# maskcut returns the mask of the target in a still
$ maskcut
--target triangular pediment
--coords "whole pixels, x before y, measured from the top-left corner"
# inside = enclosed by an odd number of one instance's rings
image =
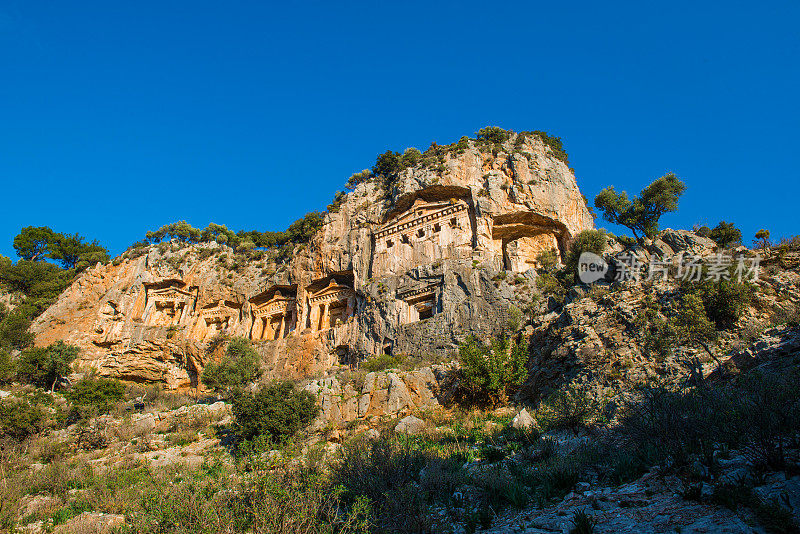
[[[178,288],[174,286],[170,286],[162,288],[153,289],[148,292],[152,298],[177,299],[191,298],[193,295],[189,292]]]
[[[409,209],[403,212],[383,225],[380,229],[381,230],[411,222],[427,215],[433,214],[453,205],[450,201],[428,202],[418,198]]]
[[[315,298],[335,294],[344,291],[352,291],[352,287],[338,283],[335,278],[332,278],[327,286],[311,294],[311,297]]]

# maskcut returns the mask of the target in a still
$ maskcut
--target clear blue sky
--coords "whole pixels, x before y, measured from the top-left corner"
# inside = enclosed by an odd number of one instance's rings
[[[323,209],[352,172],[371,166],[380,151],[451,142],[488,124],[516,130],[542,129],[562,138],[584,194],[591,199],[607,184],[633,193],[669,170],[689,184],[679,212],[662,218],[663,226],[682,227],[728,220],[740,225],[748,242],[759,227],[769,228],[774,236],[800,234],[797,213],[799,197],[800,2],[343,2],[123,2],[7,0],[0,3],[0,176],[4,191],[0,224],[0,253],[12,256],[11,240],[23,225],[42,225],[99,240],[116,255],[151,229],[182,218],[201,228],[213,220],[234,229],[280,230],[308,211]]]

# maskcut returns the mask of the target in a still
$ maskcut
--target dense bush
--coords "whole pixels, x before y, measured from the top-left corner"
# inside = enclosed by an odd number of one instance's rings
[[[7,384],[12,382],[16,376],[16,364],[8,351],[0,348],[0,384]]]
[[[163,239],[176,240],[186,243],[207,243],[214,242],[227,245],[239,252],[246,252],[256,248],[279,249],[279,258],[286,259],[295,245],[308,243],[317,231],[321,228],[324,221],[324,214],[319,212],[310,212],[302,218],[295,221],[283,232],[276,232],[270,231],[262,232],[253,230],[234,232],[223,225],[211,223],[204,229],[193,228],[187,221],[180,221],[163,226],[157,230],[147,232],[146,238],[149,243],[160,243]],[[143,243],[137,243],[135,247],[141,247]],[[132,252],[130,248],[127,254]]]
[[[380,354],[364,361],[362,367],[369,372],[376,372],[392,368],[396,368],[401,364],[401,359],[388,354]]]
[[[647,388],[642,391],[642,400],[626,412],[621,421],[620,433],[631,452],[644,458],[650,466],[671,457],[678,465],[687,462],[691,455],[696,454],[702,457],[706,465],[712,468],[716,465],[714,452],[722,445],[749,450],[756,464],[767,465],[773,468],[783,468],[785,463],[784,449],[800,426],[800,391],[796,386],[798,377],[795,372],[784,375],[760,373],[752,373],[735,382],[715,387],[707,385],[682,392],[676,392],[658,388]]]
[[[61,292],[71,283],[79,269],[63,269],[48,262],[21,259],[15,264],[8,258],[0,256],[0,289],[10,293],[17,293],[22,298],[11,311],[0,305],[0,348],[21,350],[33,343],[33,336],[27,330],[32,320],[53,303]]]
[[[65,344],[60,340],[48,346],[28,349],[21,353],[17,367],[17,375],[19,380],[42,388],[51,389],[57,384],[58,380],[70,373],[72,363],[76,358],[80,350],[78,347]]]
[[[100,378],[84,378],[74,384],[64,392],[64,396],[76,407],[88,407],[96,409],[98,413],[107,413],[116,404],[123,399],[125,392],[125,386],[120,382],[116,380]]]
[[[493,144],[503,143],[510,138],[511,132],[495,126],[488,126],[480,129],[476,134],[477,140]]]
[[[371,170],[373,175],[378,176],[388,177],[398,172],[403,168],[402,155],[398,152],[387,150],[386,152],[378,156],[374,165]]]
[[[734,245],[740,245],[742,242],[742,235],[740,230],[732,223],[721,221],[715,228],[709,231],[708,236],[718,244],[721,248],[728,248]]]
[[[578,275],[578,264],[581,253],[590,252],[600,256],[603,252],[609,239],[604,230],[584,230],[576,235],[571,241],[565,263],[566,276],[569,282],[574,283]]]
[[[44,418],[44,413],[41,406],[26,399],[10,398],[0,400],[0,435],[7,436],[20,440],[38,432],[42,429]]]
[[[493,339],[488,347],[474,337],[470,336],[459,346],[459,358],[464,387],[475,402],[504,403],[518,390],[527,376],[528,347],[527,343],[503,336]]]
[[[706,315],[714,324],[717,329],[726,329],[734,326],[752,301],[753,291],[751,284],[746,282],[740,283],[732,279],[728,280],[724,279],[716,280],[706,278],[700,281],[687,281],[682,284],[682,299],[685,300],[694,296],[701,301]]]
[[[251,440],[259,438],[271,443],[280,443],[292,438],[297,432],[309,425],[319,411],[315,399],[309,392],[299,390],[291,380],[272,384],[254,394],[242,392],[233,397],[234,432],[240,440]]]
[[[543,401],[536,413],[536,418],[544,430],[563,429],[577,430],[594,422],[600,416],[602,408],[602,402],[592,394],[586,386],[573,384],[552,394]]]
[[[341,457],[334,470],[334,484],[345,489],[343,496],[347,502],[354,503],[365,496],[373,505],[375,518],[380,525],[389,526],[396,532],[430,532],[430,525],[426,520],[428,504],[432,502],[447,502],[457,487],[465,481],[464,475],[458,473],[459,465],[455,462],[436,458],[427,452],[416,449],[409,442],[398,439],[382,439],[375,441],[357,440],[347,444],[342,449]],[[430,476],[420,475],[424,468]]]
[[[260,374],[258,366],[258,354],[247,339],[239,337],[231,339],[226,349],[225,355],[220,362],[209,362],[204,368],[201,375],[201,380],[205,386],[227,396],[236,390],[243,388],[248,384],[256,380]]]

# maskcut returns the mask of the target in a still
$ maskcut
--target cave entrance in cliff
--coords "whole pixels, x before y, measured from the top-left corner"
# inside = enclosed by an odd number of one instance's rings
[[[539,267],[539,255],[554,249],[559,257],[563,254],[564,247],[562,242],[566,233],[566,228],[558,222],[530,213],[515,213],[495,217],[492,232],[495,250],[501,253],[503,270],[515,272],[522,272]]]

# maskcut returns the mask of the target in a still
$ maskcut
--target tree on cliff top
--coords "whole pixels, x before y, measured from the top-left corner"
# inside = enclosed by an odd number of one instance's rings
[[[638,198],[629,199],[626,192],[617,193],[613,186],[607,187],[600,192],[595,199],[595,205],[603,214],[604,220],[627,227],[631,230],[638,242],[645,236],[652,239],[659,230],[659,219],[664,213],[677,211],[679,198],[687,186],[671,172],[654,181],[643,190]]]
[[[84,242],[84,238],[78,234],[71,235],[58,233],[47,227],[24,227],[13,241],[13,245],[18,255],[22,260],[35,261],[50,259],[59,262],[64,269],[71,269],[76,268],[80,270],[98,262],[105,262],[109,260],[109,255],[107,250],[95,241],[88,243]]]

